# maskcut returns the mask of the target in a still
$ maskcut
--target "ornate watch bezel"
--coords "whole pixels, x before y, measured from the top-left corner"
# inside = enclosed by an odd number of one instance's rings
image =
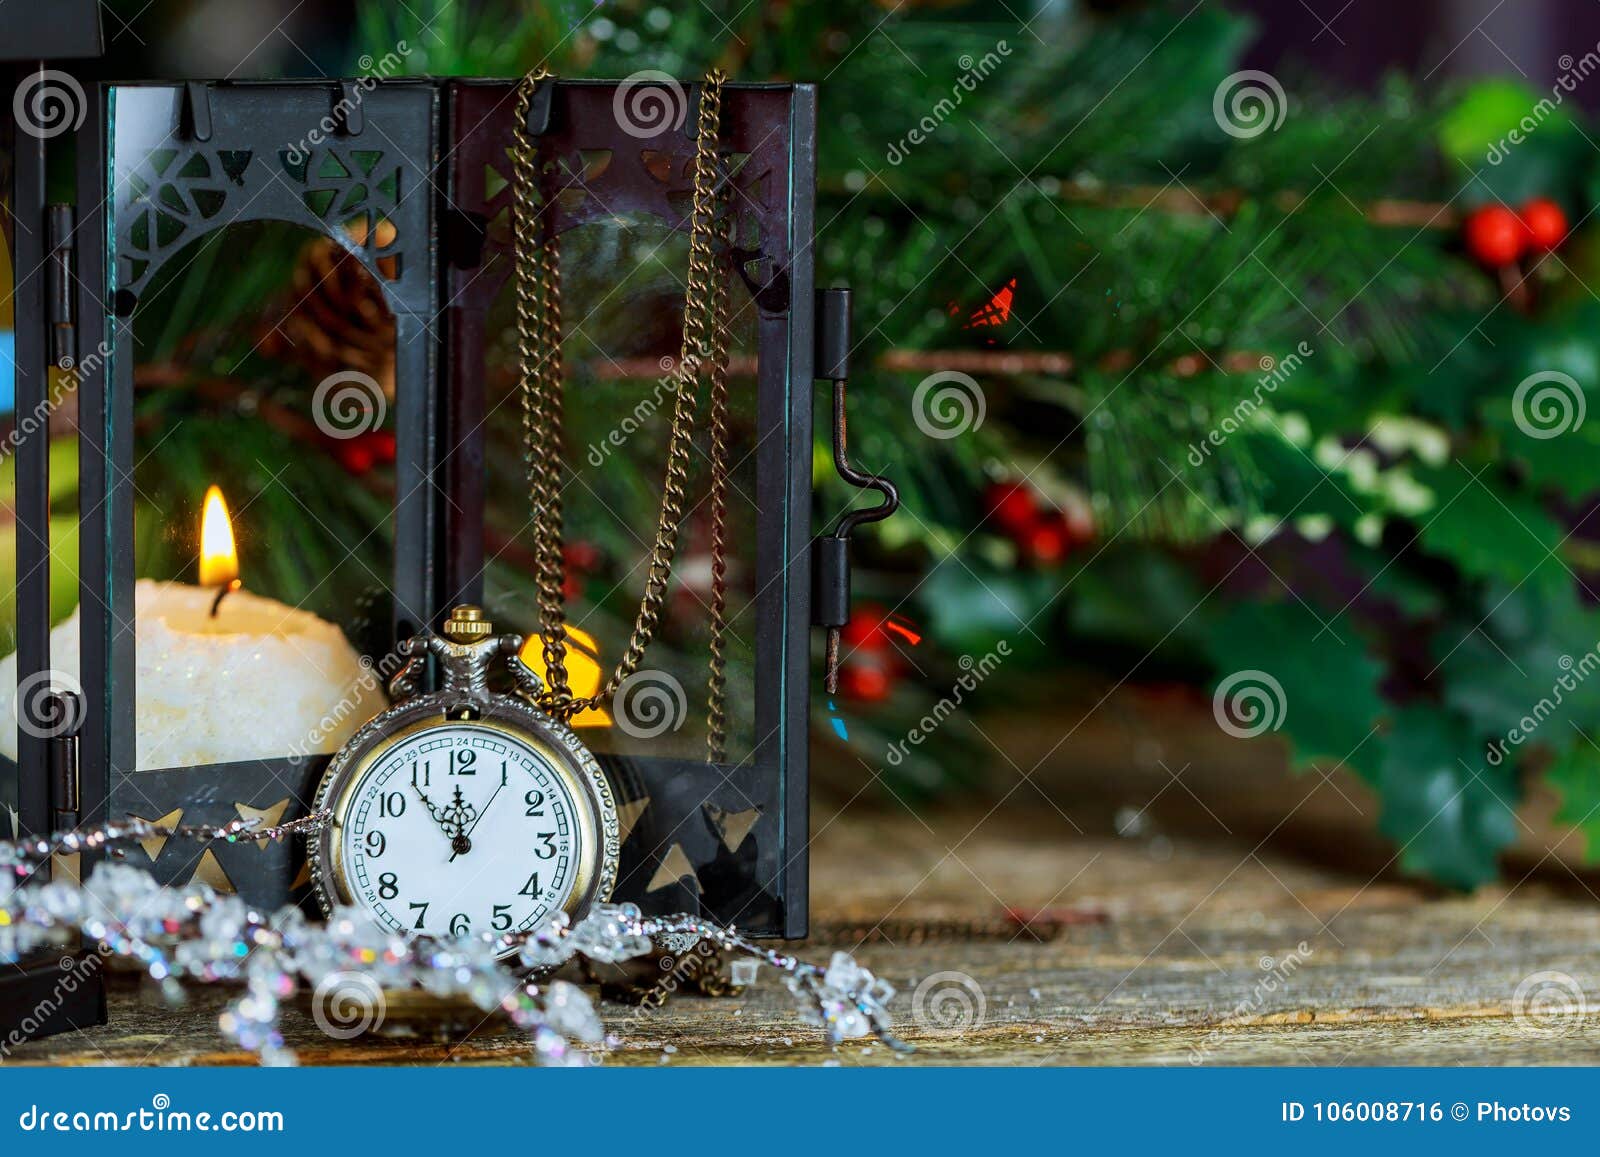
[[[519,740],[540,754],[566,783],[577,810],[580,843],[575,884],[561,910],[575,922],[594,905],[608,900],[615,885],[620,858],[620,827],[612,785],[595,757],[570,728],[516,695],[490,693],[479,678],[451,679],[449,670],[444,690],[411,696],[393,705],[363,725],[337,753],[326,770],[315,799],[315,811],[329,811],[329,822],[318,831],[308,851],[314,893],[325,918],[339,905],[364,907],[346,882],[341,839],[356,790],[371,768],[396,746],[433,727],[482,727]],[[514,652],[514,635],[465,647],[447,642],[444,646],[464,660],[473,648],[501,645]]]

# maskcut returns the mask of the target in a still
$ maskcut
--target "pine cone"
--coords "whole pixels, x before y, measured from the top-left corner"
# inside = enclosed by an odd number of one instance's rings
[[[393,398],[395,366],[395,326],[380,287],[359,260],[330,238],[317,238],[306,244],[294,276],[290,299],[263,336],[260,347],[266,355],[300,363],[317,382],[335,372],[354,370],[369,374],[379,383],[386,397]]]

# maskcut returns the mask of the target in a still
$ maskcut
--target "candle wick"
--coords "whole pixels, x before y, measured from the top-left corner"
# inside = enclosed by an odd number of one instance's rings
[[[227,595],[240,588],[242,581],[236,578],[222,586],[211,606],[209,616],[212,620],[217,617],[221,604]]]

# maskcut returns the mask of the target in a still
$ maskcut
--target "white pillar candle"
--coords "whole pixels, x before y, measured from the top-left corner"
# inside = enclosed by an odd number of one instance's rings
[[[362,664],[340,629],[315,615],[242,589],[226,596],[212,617],[217,589],[140,579],[135,586],[137,691],[136,712],[136,769],[145,770],[334,751],[362,724],[388,704],[377,672]],[[51,631],[52,667],[75,680],[79,678],[80,620],[77,612]],[[6,726],[0,727],[0,753],[15,759],[14,703],[17,675],[15,654],[0,660],[0,691]]]

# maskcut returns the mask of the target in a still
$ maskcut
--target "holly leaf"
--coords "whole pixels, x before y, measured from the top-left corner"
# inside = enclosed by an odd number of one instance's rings
[[[1581,500],[1600,489],[1600,421],[1592,420],[1549,439],[1529,438],[1519,426],[1508,400],[1486,413],[1487,423],[1499,431],[1504,459],[1516,461],[1522,466],[1530,483],[1538,487],[1546,487],[1572,500]]]
[[[1516,779],[1509,766],[1488,766],[1469,722],[1452,712],[1418,706],[1400,712],[1384,742],[1377,783],[1384,805],[1378,828],[1399,846],[1401,868],[1466,890],[1493,879],[1497,873],[1496,857],[1517,835],[1514,808],[1519,800]]]
[[[1535,737],[1558,746],[1565,744],[1568,721],[1587,722],[1600,717],[1600,643],[1600,614],[1581,606],[1569,586],[1553,597],[1539,593],[1545,583],[1531,581],[1512,588],[1490,583],[1470,621],[1454,620],[1440,632],[1433,645],[1446,704],[1469,721],[1480,738],[1507,738],[1515,728],[1525,743]],[[1553,558],[1544,565],[1565,580],[1567,571]]]
[[[1560,310],[1536,329],[1522,323],[1517,349],[1506,334],[1500,337],[1513,356],[1479,400],[1479,411],[1487,426],[1498,434],[1499,457],[1518,461],[1534,486],[1547,486],[1577,500],[1600,488],[1600,411],[1600,356],[1591,337],[1600,321],[1600,307],[1587,300],[1574,308]]]
[[[1323,621],[1298,602],[1264,604],[1235,604],[1211,621],[1205,634],[1205,650],[1220,675],[1218,687],[1226,700],[1256,686],[1266,689],[1259,705],[1277,716],[1266,725],[1287,735],[1296,767],[1321,759],[1354,762],[1359,768],[1370,754],[1364,751],[1385,708],[1377,689],[1383,666],[1368,653],[1361,639],[1338,621],[1325,630]],[[1256,717],[1245,730],[1254,730],[1264,717]]]
[[[1600,748],[1593,738],[1580,731],[1577,740],[1548,767],[1545,773],[1547,780],[1560,797],[1560,806],[1553,820],[1558,824],[1571,827],[1582,835],[1586,846],[1586,861],[1593,862],[1600,860]]]
[[[1447,468],[1419,473],[1419,481],[1434,491],[1438,503],[1425,517],[1419,538],[1426,549],[1453,562],[1470,577],[1495,577],[1510,586],[1529,585],[1549,596],[1558,592],[1564,583],[1546,564],[1566,534],[1532,497],[1502,489],[1487,471],[1475,474],[1459,464]]]

